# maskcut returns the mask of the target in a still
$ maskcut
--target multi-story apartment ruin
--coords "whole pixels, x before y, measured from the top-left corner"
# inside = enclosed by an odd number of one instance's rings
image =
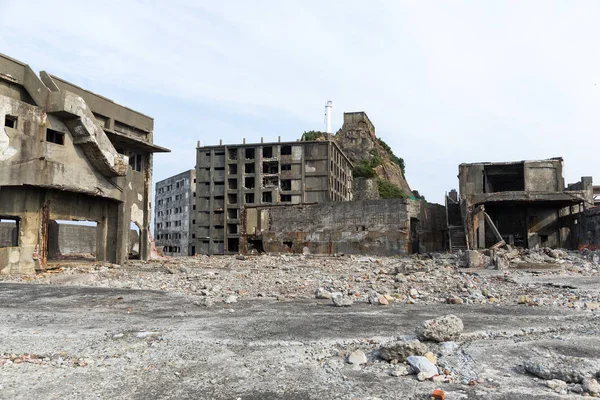
[[[121,264],[128,258],[129,250],[130,225],[135,224],[139,230],[139,258],[148,259],[150,252],[149,228],[150,224],[152,153],[169,151],[153,144],[153,119],[96,94],[73,85],[43,71],[38,77],[29,66],[0,54],[0,220],[13,226],[9,244],[4,241],[0,247],[0,271],[6,273],[27,273],[47,268],[56,249],[50,249],[50,233],[55,220],[90,221],[96,225],[96,259]]]
[[[240,239],[246,222],[242,218],[242,211],[246,205],[318,203],[336,201],[347,201],[352,199],[352,165],[334,141],[318,141],[208,146],[197,147],[196,183],[196,254],[216,254],[237,253],[240,249]]]
[[[581,235],[581,223],[584,212],[594,206],[594,191],[591,177],[583,177],[580,182],[565,187],[563,175],[563,158],[553,158],[544,160],[507,162],[460,164],[459,169],[459,199],[453,191],[447,198],[447,210],[451,250],[464,248],[473,249],[482,249],[507,244],[525,248],[552,247],[574,248],[578,246]]]
[[[156,248],[162,249],[163,255],[174,256],[186,256],[195,254],[194,240],[195,234],[193,230],[196,205],[196,170],[189,170],[160,181],[156,183],[154,233]]]

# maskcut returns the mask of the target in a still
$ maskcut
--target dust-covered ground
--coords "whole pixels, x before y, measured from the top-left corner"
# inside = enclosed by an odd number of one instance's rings
[[[563,399],[598,395],[600,388],[595,379],[600,369],[600,272],[598,252],[531,251],[500,251],[507,269],[464,268],[461,255],[436,254],[399,258],[292,256],[229,256],[169,258],[147,262],[134,261],[125,266],[66,262],[60,269],[33,276],[0,276],[0,398],[72,398],[331,399],[430,399],[433,389],[443,389],[446,399]],[[407,361],[406,356],[427,356],[427,363],[435,363],[435,376],[417,372]],[[423,333],[422,322],[451,314],[460,318],[462,327],[430,323],[433,334]]]

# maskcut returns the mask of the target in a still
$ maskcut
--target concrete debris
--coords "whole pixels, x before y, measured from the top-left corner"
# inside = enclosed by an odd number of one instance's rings
[[[396,342],[380,347],[380,357],[387,361],[405,362],[409,356],[413,356],[415,355],[420,356],[425,354],[429,351],[426,345],[418,340],[411,340],[405,341]]]
[[[429,361],[426,357],[420,356],[408,356],[407,361],[417,375],[418,380],[420,381],[429,379],[438,374],[438,370],[436,366]]]
[[[593,396],[598,397],[600,394],[600,385],[597,380],[598,379],[591,378],[587,378],[583,380],[582,388],[584,392],[588,393]]]
[[[597,361],[583,358],[563,356],[549,357],[543,357],[539,356],[528,359],[524,362],[524,367],[527,372],[540,378],[551,380],[561,380],[570,383],[582,383],[586,379],[594,377],[600,372],[600,363]]]
[[[318,299],[330,299],[332,298],[332,294],[328,291],[323,288],[319,287],[315,292],[315,298]]]
[[[404,364],[397,364],[392,367],[389,371],[389,375],[392,376],[398,377],[405,376],[410,374],[410,370],[408,366]]]
[[[367,362],[367,357],[365,353],[361,350],[357,350],[353,352],[348,356],[347,361],[349,364],[353,364],[357,365],[366,364]]]
[[[464,328],[462,320],[454,315],[447,315],[434,319],[425,321],[415,330],[420,339],[442,342],[459,339]]]
[[[353,303],[353,299],[347,296],[341,295],[337,295],[332,297],[332,301],[335,306],[338,307],[348,307],[352,305]]]

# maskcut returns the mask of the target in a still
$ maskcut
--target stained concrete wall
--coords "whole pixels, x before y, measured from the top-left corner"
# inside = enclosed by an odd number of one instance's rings
[[[49,244],[48,253],[48,258],[55,258],[61,255],[74,254],[95,254],[96,250],[97,230],[96,226],[88,226],[51,222],[48,237]]]
[[[445,207],[437,205],[431,205],[418,201],[398,199],[340,202],[306,205],[263,207],[246,210],[246,214],[252,216],[247,219],[246,232],[255,232],[244,237],[246,251],[250,251],[254,240],[262,240],[265,252],[288,252],[301,253],[304,247],[317,254],[345,253],[350,254],[368,254],[385,256],[415,252],[439,251],[445,249]],[[411,221],[413,232],[411,236]]]
[[[579,248],[588,248],[593,250],[600,249],[600,207],[596,207],[587,210],[582,213],[577,225],[580,227],[579,235]]]

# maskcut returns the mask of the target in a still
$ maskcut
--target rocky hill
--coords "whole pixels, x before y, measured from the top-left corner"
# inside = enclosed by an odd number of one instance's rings
[[[335,134],[333,138],[354,165],[353,178],[353,192],[355,200],[364,199],[395,198],[412,196],[412,191],[404,176],[404,161],[395,155],[389,146],[375,135],[375,129],[365,112],[344,113],[344,122],[342,128]]]

